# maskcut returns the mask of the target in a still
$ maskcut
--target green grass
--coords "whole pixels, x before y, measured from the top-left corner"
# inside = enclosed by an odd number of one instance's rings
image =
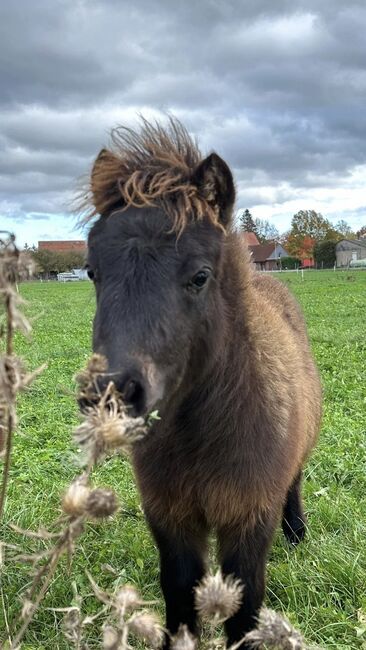
[[[309,643],[340,650],[366,648],[366,626],[359,618],[366,613],[366,343],[365,335],[366,272],[305,272],[303,281],[300,273],[276,274],[296,295],[304,310],[314,352],[321,371],[325,402],[323,424],[319,444],[307,467],[304,491],[310,527],[307,540],[294,551],[290,550],[278,533],[268,564],[267,605],[285,613],[304,634]],[[58,513],[60,492],[78,471],[77,455],[70,441],[70,431],[78,421],[77,408],[72,394],[74,374],[84,363],[89,354],[94,301],[93,290],[89,283],[30,283],[21,286],[21,295],[29,301],[28,314],[34,319],[32,340],[17,337],[16,348],[32,369],[46,361],[49,366],[29,392],[19,400],[19,424],[14,450],[5,520],[32,529],[52,521]],[[161,598],[158,583],[158,557],[139,506],[139,499],[128,460],[114,457],[96,471],[95,482],[114,488],[121,496],[123,511],[104,525],[90,525],[79,545],[68,576],[65,562],[57,572],[43,606],[30,627],[23,647],[29,649],[69,648],[61,633],[61,614],[48,608],[68,606],[72,601],[72,582],[84,599],[85,612],[94,612],[96,605],[84,572],[87,567],[103,588],[111,589],[126,580],[135,583],[147,599]],[[0,632],[5,631],[6,619],[13,625],[19,613],[20,597],[29,583],[28,568],[20,564],[5,563],[0,569]],[[91,648],[99,647],[97,627],[91,627],[88,633]],[[11,543],[20,540],[5,527],[1,536]],[[104,565],[114,567],[115,576]],[[25,540],[25,549],[32,546]]]

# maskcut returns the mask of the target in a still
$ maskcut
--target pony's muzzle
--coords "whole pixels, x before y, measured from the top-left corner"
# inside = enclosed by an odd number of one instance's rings
[[[95,397],[88,402],[88,400],[78,400],[81,410],[94,405],[101,397],[111,382],[113,383],[118,393],[127,407],[129,415],[136,417],[142,416],[153,410],[157,403],[163,395],[163,384],[160,374],[156,371],[156,367],[152,368],[152,363],[144,363],[140,369],[135,366],[128,367],[120,371],[111,371],[97,377],[95,381]]]
[[[121,397],[128,410],[129,415],[136,417],[144,415],[147,411],[148,389],[147,382],[142,373],[134,369],[130,369],[119,373],[107,373],[98,377],[96,382],[99,393],[102,395],[110,382],[113,382],[114,386]]]

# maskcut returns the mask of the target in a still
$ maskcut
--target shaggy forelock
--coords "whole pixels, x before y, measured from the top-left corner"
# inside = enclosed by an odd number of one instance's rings
[[[194,172],[202,160],[202,156],[197,144],[191,137],[185,127],[175,118],[169,117],[166,127],[156,122],[152,123],[141,117],[141,127],[139,131],[123,126],[116,127],[111,134],[111,147],[102,150],[96,160],[90,177],[78,203],[77,209],[84,213],[83,220],[88,221],[96,215],[106,215],[118,208],[141,207],[160,207],[172,219],[172,228],[178,232],[182,231],[190,219],[200,220],[206,216],[214,223],[218,224],[218,211],[200,193],[193,181]]]

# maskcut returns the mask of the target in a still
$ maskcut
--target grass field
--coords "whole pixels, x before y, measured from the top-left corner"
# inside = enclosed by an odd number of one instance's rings
[[[267,605],[284,613],[300,628],[309,643],[329,649],[350,650],[366,646],[366,272],[306,272],[303,282],[299,273],[277,274],[297,296],[305,313],[314,353],[321,371],[325,400],[323,424],[319,444],[306,470],[304,491],[310,527],[307,540],[294,551],[287,547],[281,535],[277,536],[268,565]],[[28,314],[33,317],[33,335],[30,341],[17,337],[17,350],[34,368],[46,361],[49,367],[19,402],[19,429],[16,437],[5,520],[35,530],[41,523],[46,525],[58,514],[60,492],[78,471],[76,454],[70,441],[70,429],[78,421],[77,408],[72,395],[74,374],[84,363],[90,352],[90,337],[94,304],[93,287],[88,283],[32,283],[21,286],[21,294],[29,301]],[[23,647],[29,649],[69,648],[61,633],[61,615],[49,608],[69,606],[73,596],[72,582],[83,599],[85,612],[95,612],[95,601],[84,572],[87,567],[102,587],[110,589],[125,581],[134,582],[148,600],[160,598],[158,582],[158,556],[145,524],[129,463],[115,456],[96,472],[96,482],[113,487],[121,496],[123,510],[112,520],[102,525],[90,525],[81,542],[68,575],[65,562],[56,574],[42,609],[30,627]],[[20,607],[20,597],[30,580],[25,565],[5,563],[0,569],[0,632],[16,620]],[[88,631],[90,648],[99,647],[97,626]],[[6,526],[0,535],[12,543],[20,541]]]

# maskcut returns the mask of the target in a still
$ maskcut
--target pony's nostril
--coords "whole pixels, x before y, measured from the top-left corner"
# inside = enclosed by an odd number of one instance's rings
[[[134,415],[140,415],[144,412],[145,408],[145,392],[143,387],[141,383],[135,380],[129,379],[125,385],[122,391],[122,396],[125,402],[131,409]]]

